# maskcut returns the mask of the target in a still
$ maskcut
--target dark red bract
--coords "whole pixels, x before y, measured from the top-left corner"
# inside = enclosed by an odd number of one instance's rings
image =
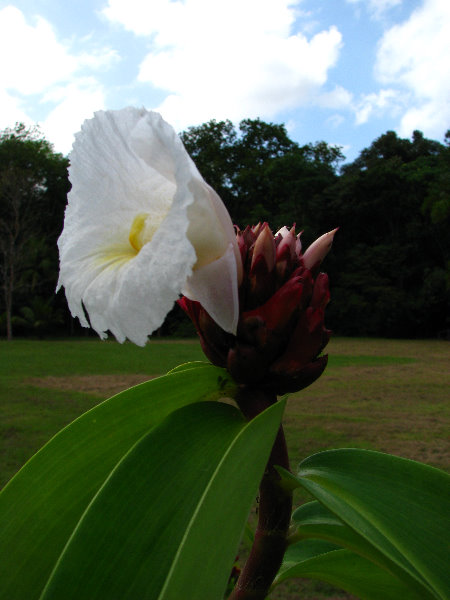
[[[321,375],[327,365],[327,355],[321,356],[321,352],[329,341],[330,333],[324,326],[324,311],[329,300],[328,279],[327,274],[319,273],[320,261],[307,269],[301,249],[300,234],[295,236],[295,226],[290,230],[283,228],[275,237],[266,223],[236,231],[244,269],[243,279],[239,289],[240,315],[236,336],[226,332],[217,325],[199,303],[184,297],[178,302],[195,324],[204,353],[213,364],[226,368],[239,384],[263,386],[277,394],[297,391],[309,385]]]

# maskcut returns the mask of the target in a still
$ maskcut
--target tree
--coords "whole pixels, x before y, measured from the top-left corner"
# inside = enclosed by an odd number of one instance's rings
[[[241,226],[266,220],[274,227],[295,222],[303,223],[309,200],[314,194],[319,193],[336,179],[336,167],[343,157],[339,148],[319,142],[301,147],[290,139],[284,125],[265,122],[259,119],[244,119],[236,129],[230,121],[212,121],[189,129],[181,134],[181,138],[205,179],[219,194],[226,205],[235,223]]]
[[[411,140],[399,138],[393,131],[381,136],[352,163],[343,167],[341,178],[318,199],[316,212],[324,230],[340,225],[341,229],[332,252],[327,259],[327,267],[333,283],[333,299],[329,313],[331,326],[337,331],[345,334],[420,337],[434,335],[448,327],[445,316],[449,300],[448,273],[449,254],[444,241],[446,237],[439,224],[433,223],[426,202],[436,188],[443,192],[442,179],[445,175],[444,160],[446,148],[438,142],[425,139],[420,132],[414,132]]]
[[[235,170],[235,161],[234,152],[237,134],[233,125],[230,120],[222,121],[212,120],[199,126],[194,126],[181,133],[180,136],[187,150],[204,178],[219,195],[229,210],[232,212],[235,196],[232,186],[232,181]]]
[[[7,338],[11,340],[13,333],[12,327],[13,305],[16,293],[39,293],[48,282],[48,278],[38,279],[47,258],[54,265],[51,270],[52,288],[55,283],[57,269],[56,238],[62,226],[62,219],[68,187],[67,170],[67,160],[62,155],[54,153],[51,144],[45,140],[36,128],[27,128],[22,124],[18,124],[12,129],[7,129],[0,133],[0,283],[5,314]]]
[[[424,213],[429,215],[431,222],[439,231],[438,233],[443,244],[445,244],[445,254],[450,260],[450,246],[448,242],[448,232],[450,225],[450,129],[445,134],[445,146],[441,146],[439,153],[436,159],[437,176],[429,178],[428,192],[425,199],[422,209]]]
[[[239,123],[239,134],[235,147],[235,158],[236,170],[232,182],[235,193],[237,198],[234,211],[236,221],[242,225],[265,220],[274,223],[274,215],[277,211],[278,203],[282,190],[277,190],[274,197],[273,190],[273,165],[298,147],[288,136],[284,125],[270,123],[266,123],[259,119],[245,119]]]

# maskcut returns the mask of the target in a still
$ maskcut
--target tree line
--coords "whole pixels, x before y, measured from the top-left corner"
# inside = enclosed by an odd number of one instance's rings
[[[425,138],[421,132],[415,131],[410,139],[399,138],[392,130],[380,136],[352,162],[346,164],[340,147],[318,142],[301,145],[290,139],[284,125],[267,123],[259,119],[245,119],[237,127],[229,121],[212,121],[186,130],[179,135],[206,181],[218,192],[238,227],[266,220],[274,231],[284,225],[296,224],[305,247],[319,235],[336,227],[340,229],[324,266],[330,277],[332,300],[327,310],[327,325],[337,334],[394,337],[448,337],[450,326],[448,311],[450,295],[449,269],[450,265],[449,231],[450,219],[450,130],[443,143]],[[55,293],[58,269],[57,239],[62,229],[67,194],[70,188],[67,174],[68,158],[56,152],[38,131],[19,124],[0,133],[0,335],[79,335],[82,329],[69,315],[63,292]],[[164,334],[192,332],[183,315],[175,307],[159,332]]]

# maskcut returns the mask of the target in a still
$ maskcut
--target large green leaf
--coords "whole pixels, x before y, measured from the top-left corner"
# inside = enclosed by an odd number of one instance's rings
[[[299,527],[295,539],[315,539],[324,540],[336,544],[340,549],[345,548],[369,560],[390,573],[395,577],[403,581],[412,594],[414,589],[419,588],[421,600],[432,600],[436,597],[419,581],[409,576],[408,572],[402,569],[352,528],[348,526],[338,517],[317,501],[313,501],[300,506],[292,515],[293,522]],[[301,544],[296,544],[297,548],[301,548]]]
[[[126,600],[218,600],[223,597],[241,534],[280,423],[284,405],[281,401],[248,423],[234,406],[221,403],[194,404],[176,411],[135,445],[113,472],[85,513],[61,557],[41,600],[117,599]]]
[[[86,413],[60,432],[27,463],[3,490],[0,496],[0,599],[5,600],[33,600],[38,598],[64,546],[86,508],[114,467],[142,435],[161,422],[171,412],[189,403],[210,399],[215,395],[225,394],[229,379],[223,369],[202,365],[146,382],[113,397]]]
[[[448,568],[448,559],[450,555],[450,477],[444,472],[421,463],[377,452],[354,449],[341,449],[320,453],[308,458],[300,464],[297,481],[349,527],[398,567],[397,573],[405,573],[405,582],[417,581],[417,590],[425,589],[436,598],[446,600],[450,595],[450,572]]]
[[[282,567],[275,581],[276,585],[289,578],[300,577],[324,581],[341,588],[355,595],[362,600],[423,600],[423,595],[412,590],[401,581],[386,571],[365,558],[353,553],[349,550],[335,549],[334,545],[318,540],[306,540],[291,546],[286,553]]]

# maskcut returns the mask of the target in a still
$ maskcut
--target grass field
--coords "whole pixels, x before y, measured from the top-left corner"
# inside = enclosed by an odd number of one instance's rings
[[[292,467],[309,454],[329,448],[350,447],[374,449],[418,460],[447,470],[450,465],[450,404],[448,400],[450,377],[450,343],[443,341],[403,341],[336,338],[327,346],[330,357],[329,365],[321,379],[305,390],[290,397],[284,421]],[[204,359],[197,341],[153,341],[144,348],[89,339],[72,341],[40,341],[18,340],[0,343],[0,487],[4,484],[36,450],[63,426],[98,402],[123,389],[153,376],[161,374],[180,363]],[[323,584],[304,582],[302,598],[313,600],[348,597]],[[290,585],[273,594],[274,599],[293,599],[301,597]],[[296,503],[305,500],[298,495]]]

